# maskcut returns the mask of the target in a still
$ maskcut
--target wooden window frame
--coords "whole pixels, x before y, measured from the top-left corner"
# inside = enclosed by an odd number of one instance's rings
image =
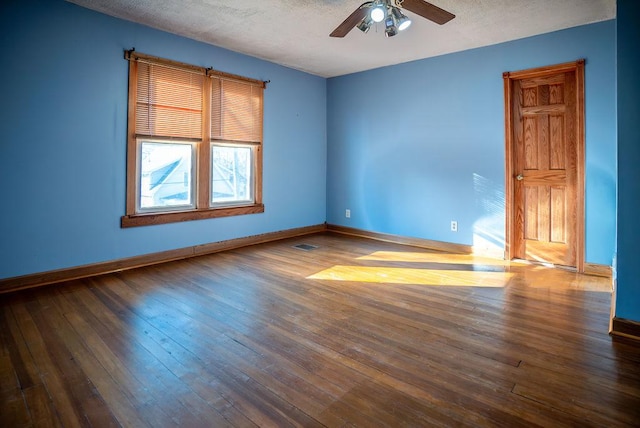
[[[211,137],[211,78],[222,78],[250,84],[266,89],[266,82],[226,73],[139,53],[132,50],[125,52],[125,57],[129,62],[127,157],[126,212],[121,218],[121,227],[125,228],[241,215],[261,213],[265,211],[262,199],[262,180],[263,162],[262,147],[263,143],[262,122],[260,124],[259,141],[233,141]],[[141,135],[136,133],[136,109],[138,74],[138,62],[174,68],[205,75],[203,91],[202,126],[202,136],[196,143],[195,165],[193,181],[195,188],[195,208],[186,210],[172,209],[140,212],[137,202],[139,187],[138,171],[139,167],[138,140],[143,139],[147,141],[169,141],[173,139],[166,136]],[[217,142],[227,144],[253,145],[253,203],[240,203],[236,205],[212,206],[211,201],[210,183],[211,147]],[[260,120],[263,121],[263,96],[260,100]],[[175,141],[180,141],[180,137],[175,137]]]

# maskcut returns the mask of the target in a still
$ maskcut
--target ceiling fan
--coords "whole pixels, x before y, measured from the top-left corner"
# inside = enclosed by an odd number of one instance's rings
[[[401,9],[405,9],[434,22],[441,25],[453,19],[455,15],[432,4],[423,0],[372,0],[364,3],[348,16],[330,35],[332,37],[344,37],[356,26],[362,31],[366,33],[374,23],[385,21],[385,36],[390,37],[409,27],[411,20],[403,14]]]

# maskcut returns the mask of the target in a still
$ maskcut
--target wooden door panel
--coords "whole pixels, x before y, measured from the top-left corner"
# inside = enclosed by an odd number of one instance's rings
[[[528,169],[524,171],[523,176],[525,180],[527,185],[554,185],[559,186],[566,184],[567,178],[565,170],[536,170]]]
[[[550,202],[550,190],[549,186],[538,186],[538,235],[537,239],[530,240],[535,243],[535,241],[542,242],[550,242],[550,226],[551,222],[550,215],[551,217]],[[529,240],[525,240],[527,247],[529,244]]]
[[[565,107],[562,105],[547,105],[545,106],[540,106],[522,107],[522,114],[565,114]]]
[[[566,192],[564,187],[550,187],[550,211],[551,215],[550,234],[550,242],[567,244],[566,237]]]
[[[523,120],[523,126],[524,130],[523,134],[524,138],[524,170],[537,170],[539,165],[538,158],[538,149],[537,145],[538,135],[538,119],[534,116],[525,116]]]
[[[527,243],[525,256],[522,258],[529,260],[548,263],[565,265],[566,246],[564,244],[538,241],[531,241]]]
[[[510,244],[511,256],[563,265],[576,266],[578,193],[576,188],[578,170],[577,129],[576,70],[555,72],[511,81],[509,95],[511,114],[508,129],[512,129],[511,140],[511,162],[513,198],[513,207],[509,224],[513,229]]]
[[[524,236],[526,240],[533,240],[547,242],[566,243],[566,192],[564,187],[538,186],[527,186],[525,189],[525,229]]]
[[[537,105],[544,106],[549,105],[549,85],[547,84],[541,84],[537,86],[538,96],[538,101]]]
[[[537,115],[537,124],[538,126],[537,139],[535,143],[537,147],[538,157],[538,164],[536,170],[545,171],[549,170],[549,116],[548,114],[543,113]]]
[[[565,147],[564,132],[565,127],[564,124],[564,116],[560,115],[553,115],[549,117],[550,139],[550,163],[549,167],[554,170],[563,169],[566,167],[565,159],[566,153]]]
[[[563,74],[559,72],[551,75],[543,76],[539,76],[527,78],[522,78],[522,87],[526,89],[531,88],[535,88],[542,85],[552,85],[563,84],[565,83]]]
[[[525,229],[524,236],[525,240],[538,240],[538,227],[539,223],[538,218],[538,214],[539,198],[538,194],[539,186],[529,186],[525,188]]]
[[[549,85],[549,104],[553,105],[554,104],[564,104],[564,82],[557,84]]]
[[[522,93],[523,107],[530,107],[537,106],[537,89],[534,85],[534,87],[524,88],[523,86],[522,91]]]

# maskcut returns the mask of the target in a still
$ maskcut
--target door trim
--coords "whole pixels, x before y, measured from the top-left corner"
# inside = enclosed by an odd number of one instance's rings
[[[505,120],[505,209],[506,216],[505,227],[505,259],[510,260],[514,258],[511,245],[515,240],[514,178],[514,144],[512,120],[513,116],[512,93],[513,81],[547,76],[553,74],[574,71],[576,80],[576,129],[577,163],[576,167],[577,177],[577,186],[576,193],[577,201],[576,224],[576,268],[579,273],[584,273],[585,245],[585,149],[584,96],[584,70],[585,60],[581,59],[576,61],[524,70],[503,73],[504,86]]]

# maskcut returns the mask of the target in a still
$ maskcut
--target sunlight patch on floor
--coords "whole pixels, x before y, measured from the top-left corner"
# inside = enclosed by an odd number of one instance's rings
[[[440,253],[416,252],[377,251],[367,255],[356,258],[359,260],[382,261],[405,262],[432,262],[452,264],[466,264],[470,265],[477,264],[482,264],[502,266],[524,265],[524,263],[514,262],[472,255],[462,254]]]
[[[433,286],[494,287],[504,287],[515,274],[507,272],[485,272],[446,270],[385,267],[351,266],[337,265],[306,278],[311,279],[364,282],[373,283],[412,284]]]

